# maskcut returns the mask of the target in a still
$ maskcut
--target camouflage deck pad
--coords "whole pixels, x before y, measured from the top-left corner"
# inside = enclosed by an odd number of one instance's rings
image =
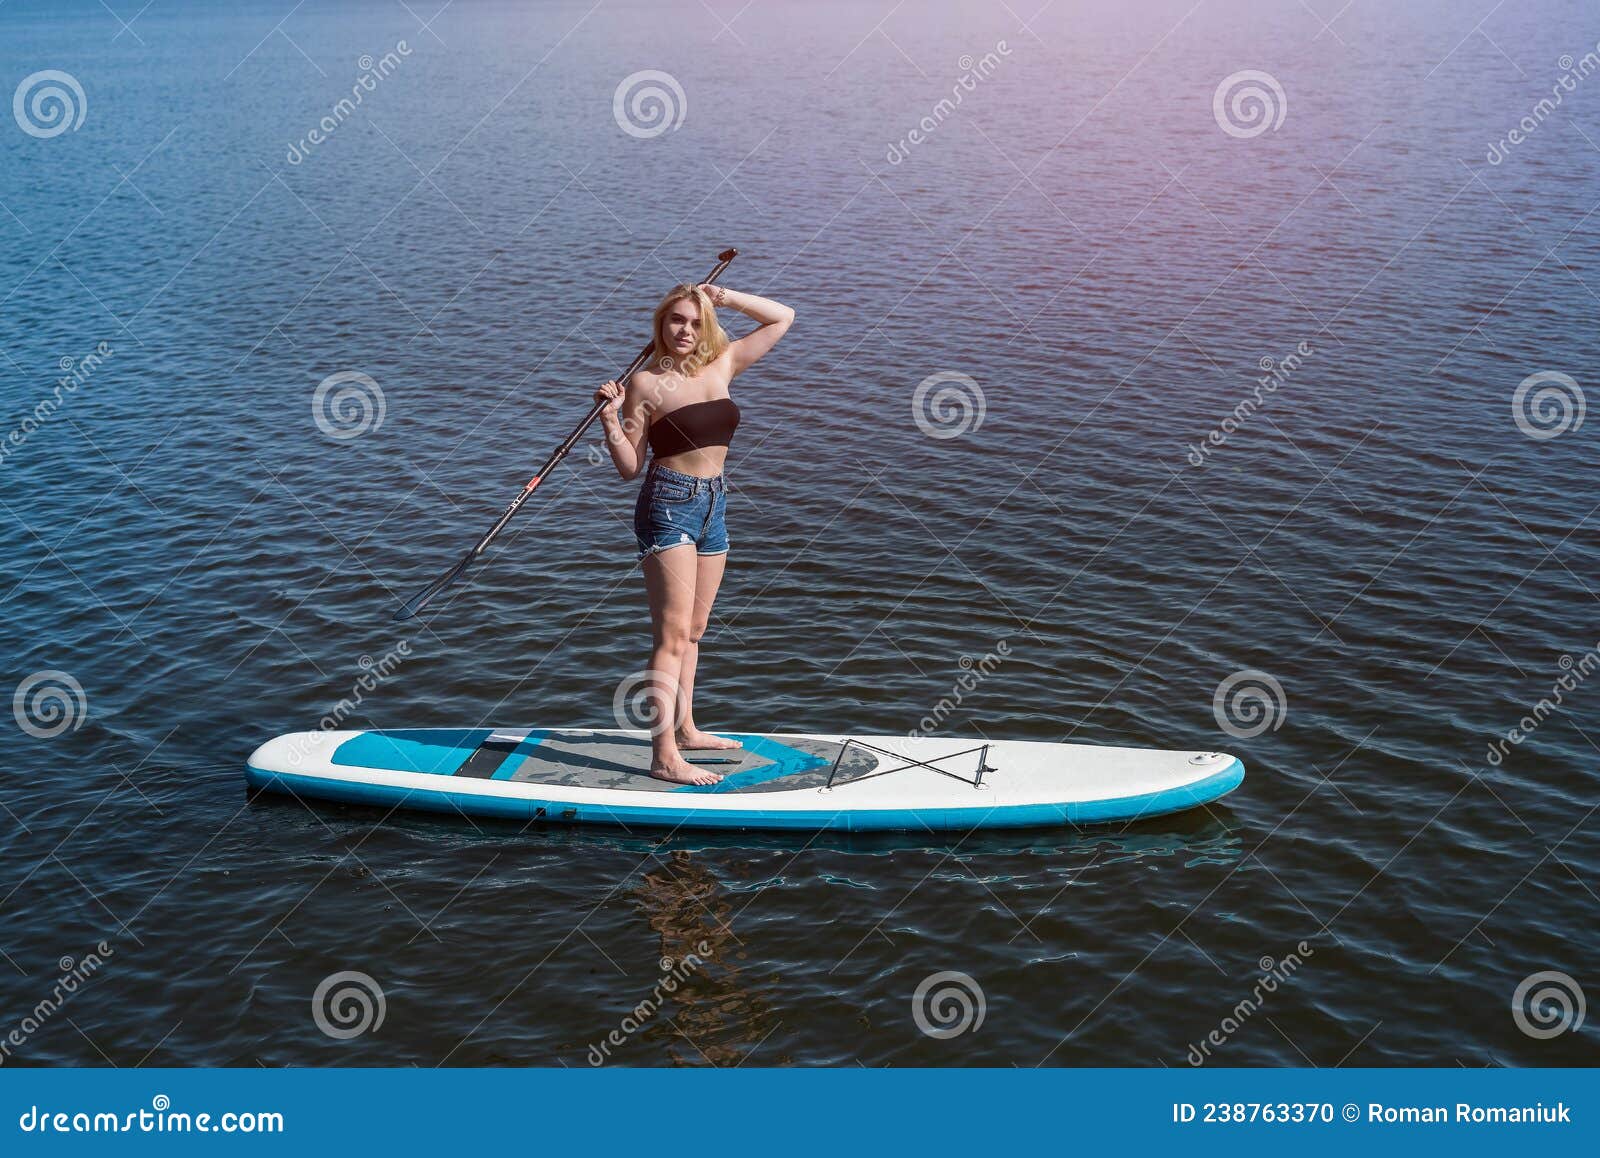
[[[768,792],[823,787],[842,745],[831,741],[789,739],[779,742],[766,737],[727,734],[745,741],[746,748],[722,750],[685,750],[684,755],[692,763],[724,775],[724,783],[708,789],[673,784],[648,776],[652,748],[646,738],[557,733],[548,734],[534,746],[524,747],[520,762],[496,774],[496,778],[528,783],[642,791],[737,792]],[[879,762],[876,754],[852,746],[840,767],[835,783],[842,783],[873,770]]]

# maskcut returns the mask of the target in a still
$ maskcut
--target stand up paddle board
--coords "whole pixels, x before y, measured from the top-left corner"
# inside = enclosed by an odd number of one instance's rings
[[[276,737],[259,747],[248,760],[245,780],[253,788],[316,799],[521,820],[612,824],[625,826],[819,830],[956,830],[1130,821],[1215,802],[1243,781],[1244,765],[1232,755],[1020,741],[807,734],[787,735],[716,733],[741,743],[738,749],[684,751],[687,760],[723,774],[719,784],[703,787],[672,784],[649,777],[650,737],[642,730],[480,728],[301,732]]]

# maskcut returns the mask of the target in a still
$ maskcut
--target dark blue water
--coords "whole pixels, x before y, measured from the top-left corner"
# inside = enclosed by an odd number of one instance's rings
[[[1585,72],[1597,29],[1585,4],[1349,6],[1204,4],[1048,5],[1036,18],[996,5],[447,4],[113,4],[11,2],[0,9],[0,97],[47,69],[0,131],[0,654],[22,701],[7,726],[0,794],[0,1031],[6,1064],[583,1064],[674,967],[687,976],[605,1056],[617,1064],[1117,1065],[1570,1064],[1600,1057],[1576,1000],[1599,994],[1600,594],[1595,397],[1600,291],[1600,79]],[[647,311],[674,280],[700,278],[727,245],[743,251],[725,281],[795,306],[792,334],[735,388],[746,417],[730,457],[732,560],[703,653],[697,716],[712,729],[889,733],[914,729],[1001,640],[1011,652],[941,723],[944,734],[1236,751],[1250,775],[1221,805],[1123,828],[939,838],[661,837],[540,829],[245,797],[241,766],[255,743],[315,723],[359,691],[356,724],[611,726],[612,692],[647,661],[648,627],[629,527],[633,489],[580,450],[521,515],[476,581],[431,622],[392,624],[390,610],[469,546],[644,340]],[[966,973],[984,1016],[950,1038],[919,1029],[913,994],[940,972]],[[312,1009],[320,983],[357,971],[375,1010],[355,1037],[326,1033]],[[624,77],[668,73],[666,125],[613,99]],[[1250,70],[1268,108],[1213,104],[1223,78]],[[962,404],[918,417],[918,384],[943,373]],[[348,374],[354,405],[316,418],[318,384]],[[1239,672],[1264,716],[1213,700]],[[40,86],[64,92],[69,110],[31,107]],[[372,691],[368,667],[404,653]]]

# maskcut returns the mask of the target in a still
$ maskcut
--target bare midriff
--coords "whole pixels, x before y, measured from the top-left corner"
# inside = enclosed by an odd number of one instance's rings
[[[652,459],[662,466],[682,473],[708,478],[714,477],[722,473],[728,452],[728,447],[707,447],[681,453]]]

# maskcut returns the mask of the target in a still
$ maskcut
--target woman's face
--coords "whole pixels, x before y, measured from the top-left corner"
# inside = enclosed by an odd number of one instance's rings
[[[685,298],[674,302],[663,319],[662,326],[662,339],[667,349],[677,355],[683,356],[692,352],[699,340],[701,329],[700,310],[692,299]]]

